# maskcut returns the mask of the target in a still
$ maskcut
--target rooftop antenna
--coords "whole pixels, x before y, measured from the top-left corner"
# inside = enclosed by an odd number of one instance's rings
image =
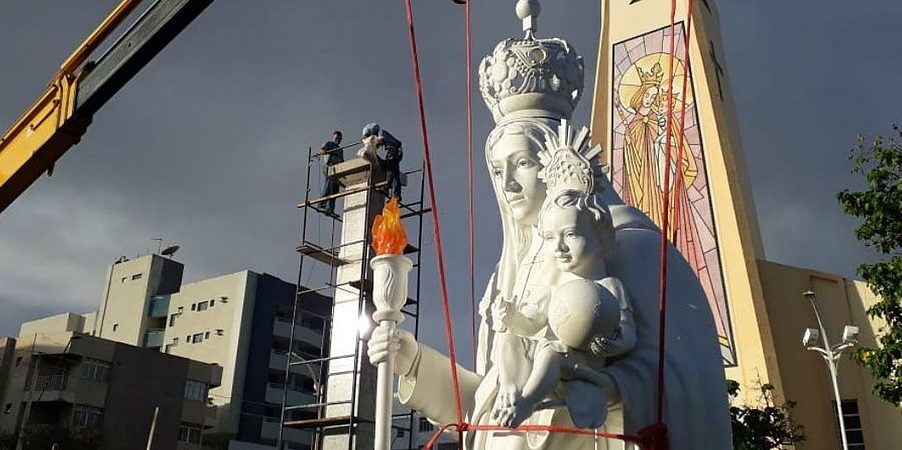
[[[171,245],[173,246],[169,246],[161,251],[160,254],[164,256],[168,256],[171,260],[173,255],[180,249],[180,246],[176,245]]]
[[[158,245],[158,248],[156,253],[158,254],[161,252],[163,239],[161,238],[152,238],[149,240],[156,241],[157,241]]]

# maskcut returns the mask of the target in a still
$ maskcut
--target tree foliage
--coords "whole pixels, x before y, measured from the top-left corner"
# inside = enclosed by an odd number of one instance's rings
[[[788,401],[779,406],[775,405],[773,394],[775,387],[767,382],[757,386],[761,393],[761,406],[731,406],[730,411],[734,450],[767,450],[778,449],[785,445],[794,445],[801,444],[805,439],[803,426],[795,423],[790,415],[796,403]],[[727,389],[730,396],[734,397],[738,395],[740,388],[739,382],[727,380]]]
[[[868,369],[875,381],[874,391],[877,396],[896,405],[902,405],[902,182],[902,130],[894,124],[892,135],[888,141],[879,136],[869,145],[864,145],[864,140],[861,136],[849,159],[853,162],[852,173],[864,176],[868,187],[861,191],[844,190],[836,195],[846,214],[862,220],[856,231],[857,238],[883,255],[883,262],[858,266],[858,273],[879,298],[878,302],[866,311],[869,316],[881,319],[886,322],[886,326],[878,330],[878,348],[860,348],[853,355],[853,359],[860,365]]]

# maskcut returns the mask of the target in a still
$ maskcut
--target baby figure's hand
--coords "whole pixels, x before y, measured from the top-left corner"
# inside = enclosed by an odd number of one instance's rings
[[[501,425],[507,426],[514,414],[515,408],[520,397],[520,393],[515,384],[499,380],[499,388],[493,408],[492,417],[495,422]]]
[[[514,383],[500,382],[498,396],[496,401],[496,405],[500,405],[501,407],[508,408],[515,405],[520,395],[519,391]]]
[[[495,323],[500,324],[507,325],[513,315],[515,314],[516,310],[514,303],[503,298],[499,298],[494,302],[492,304],[492,316]]]
[[[498,395],[492,415],[495,422],[503,427],[515,428],[522,424],[533,413],[533,406],[522,397],[520,392],[512,384],[508,386],[500,385]]]

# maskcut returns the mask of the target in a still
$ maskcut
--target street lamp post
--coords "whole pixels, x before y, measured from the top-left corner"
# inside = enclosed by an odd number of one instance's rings
[[[843,330],[842,341],[838,344],[831,346],[816,304],[816,293],[808,289],[802,294],[810,303],[814,311],[818,324],[818,329],[806,328],[802,341],[803,345],[809,350],[817,352],[822,356],[828,368],[832,383],[835,400],[843,450],[848,450],[848,445],[843,414],[838,382],[837,364],[844,351],[856,345],[858,341],[858,326],[845,325]],[[822,337],[823,345],[817,346]]]

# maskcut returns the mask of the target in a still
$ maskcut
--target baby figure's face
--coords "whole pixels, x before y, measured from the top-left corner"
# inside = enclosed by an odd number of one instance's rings
[[[594,267],[603,257],[603,249],[600,237],[593,226],[591,219],[574,207],[557,208],[553,207],[545,211],[542,216],[540,229],[544,240],[550,245],[549,250],[554,257],[560,269],[564,272],[570,272],[585,277],[589,275]]]

